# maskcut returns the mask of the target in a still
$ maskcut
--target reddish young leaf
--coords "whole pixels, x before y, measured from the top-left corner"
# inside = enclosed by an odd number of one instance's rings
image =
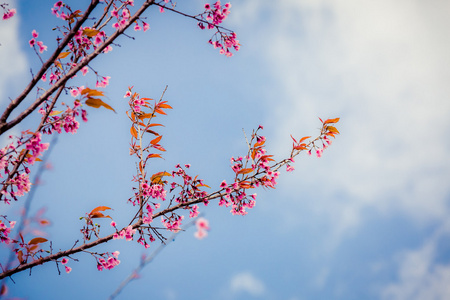
[[[335,118],[333,119],[328,119],[324,122],[322,123],[327,124],[332,123],[336,123],[341,119],[339,118]]]
[[[91,211],[91,213],[99,211],[111,210],[111,208],[106,206],[99,206],[95,208]]]
[[[58,59],[62,59],[68,56],[71,52],[63,52],[59,54],[57,58]]]
[[[24,261],[23,257],[23,253],[21,249],[20,252],[19,250],[17,254],[18,258],[18,259],[21,265],[22,264],[26,262],[27,261]]]
[[[162,138],[162,136],[159,136],[157,137],[150,142],[153,146],[154,145],[158,143]]]
[[[171,109],[173,108],[169,105],[164,103],[160,103],[158,106],[158,107],[163,108]]]
[[[107,109],[111,110],[115,112],[115,110],[109,105],[101,100],[102,99],[96,98],[88,98],[85,103],[86,103],[86,105],[96,108],[98,108],[102,106],[106,108]]]
[[[157,108],[156,107],[154,111],[158,113],[164,115],[168,115],[161,109]]]
[[[83,34],[89,37],[93,37],[97,35],[99,32],[99,30],[87,28],[84,28],[83,30]]]
[[[136,139],[138,139],[137,131],[136,130],[133,124],[130,129],[130,132],[132,136]]]
[[[40,237],[36,237],[29,241],[28,245],[29,243],[29,245],[41,243],[48,241],[47,239]]]
[[[243,168],[245,169],[241,169],[238,173],[239,174],[246,174],[250,173],[254,171],[252,168]]]

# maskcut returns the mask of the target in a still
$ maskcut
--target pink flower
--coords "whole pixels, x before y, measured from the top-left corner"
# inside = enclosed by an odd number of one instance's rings
[[[110,225],[113,227],[116,227],[116,222],[114,221],[112,221]]]
[[[150,27],[148,23],[144,22],[143,23],[143,30],[144,32],[150,29]]]
[[[286,166],[286,171],[289,172],[293,171],[296,169],[294,167],[288,164]]]
[[[67,258],[63,258],[61,261],[62,264],[64,265],[68,263],[68,259]]]
[[[30,47],[33,47],[34,46],[36,42],[34,38],[30,40],[29,43]]]
[[[129,91],[128,90],[124,96],[124,98],[126,98],[131,96],[131,92]]]
[[[46,80],[46,73],[44,73],[44,74],[41,78],[41,80],[45,82]]]
[[[66,273],[70,273],[72,270],[72,268],[67,266],[65,266],[65,269]]]
[[[37,38],[38,36],[38,34],[35,29],[34,31],[33,29],[32,34],[33,38]]]
[[[197,230],[194,234],[194,236],[198,239],[202,239],[206,237],[207,237],[208,233],[204,230]]]
[[[207,219],[203,218],[198,218],[196,222],[196,227],[199,229],[205,230],[209,230],[210,229],[209,227],[209,223]]]
[[[160,12],[163,13],[164,11],[164,7],[160,7]]]
[[[59,9],[60,8],[62,7],[63,3],[62,1],[57,1],[54,5],[54,7]]]
[[[10,9],[6,11],[3,15],[3,20],[6,20],[13,17],[16,13],[16,9]]]
[[[83,76],[85,76],[87,74],[88,70],[88,66],[84,66],[81,70]]]
[[[118,258],[118,257],[120,253],[119,251],[116,251],[111,254],[116,258]]]
[[[136,31],[138,31],[142,29],[139,25],[139,24],[136,23],[134,29]]]
[[[320,158],[322,156],[323,150],[324,149],[320,148],[316,150],[317,157]]]
[[[42,41],[38,41],[37,44],[39,47],[39,52],[42,53],[47,50],[47,46],[44,45]]]
[[[73,97],[77,97],[80,93],[78,89],[72,89],[70,92]]]
[[[224,179],[220,185],[221,188],[226,188],[227,186],[227,184],[225,180]]]

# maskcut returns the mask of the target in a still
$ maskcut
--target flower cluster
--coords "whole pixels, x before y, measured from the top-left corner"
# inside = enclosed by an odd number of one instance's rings
[[[3,16],[2,19],[5,20],[12,18],[16,13],[17,12],[16,9],[7,9],[3,6],[5,5],[1,5],[1,6],[4,10]]]
[[[220,48],[220,54],[224,54],[224,55],[229,57],[233,55],[230,50],[233,49],[237,51],[241,48],[238,40],[236,38],[236,34],[233,32],[227,33],[221,30],[223,28],[219,26],[222,22],[226,19],[230,12],[231,5],[232,4],[228,3],[222,6],[219,0],[212,5],[208,4],[205,4],[205,10],[202,14],[198,15],[201,20],[198,24],[200,29],[216,29],[216,32],[213,36],[209,41],[210,44],[214,46],[214,48]]]
[[[210,228],[209,227],[209,221],[204,218],[198,218],[196,221],[196,226],[197,230],[194,234],[194,236],[198,239],[202,239],[206,237]]]
[[[36,43],[39,48],[39,52],[42,53],[47,50],[47,46],[44,45],[42,41],[36,41],[39,35],[36,31],[37,30],[33,30],[32,33],[32,37],[33,37],[29,42],[30,47],[36,48],[35,47],[36,45]]]
[[[133,239],[133,235],[135,234],[136,230],[137,229],[133,229],[131,225],[128,226],[120,231],[115,233],[113,239],[121,239],[125,238],[127,242],[128,241],[132,241]],[[114,224],[110,224],[115,226],[115,222]]]
[[[14,221],[8,221],[4,220],[9,223],[9,228],[4,222],[0,221],[0,242],[2,243],[9,244],[11,241],[11,237],[10,239],[9,235],[11,231],[14,227],[16,222]]]
[[[101,255],[97,259],[97,268],[100,272],[104,269],[108,269],[109,270],[115,267],[120,264],[120,260],[118,260],[118,257],[120,253],[119,251],[116,251],[112,253],[105,253]]]
[[[68,19],[69,15],[65,12],[64,13],[63,8],[69,8],[61,1],[57,1],[51,9],[52,14],[61,19],[64,20]]]
[[[70,273],[72,270],[72,268],[66,265],[68,263],[68,259],[64,257],[61,261],[61,264],[63,264],[65,268],[66,273]]]
[[[44,151],[48,149],[49,144],[47,143],[41,143],[41,133],[37,132],[29,141],[26,145],[26,149],[28,150],[30,154],[27,158],[28,164],[33,165],[36,160]]]
[[[81,109],[81,104],[79,100],[75,100],[72,108],[67,105],[65,112],[57,111],[52,111],[47,118],[46,126],[41,130],[45,134],[51,134],[55,131],[60,134],[64,128],[65,133],[70,133],[75,134],[79,127],[79,123],[75,118],[81,114],[81,117],[84,122],[88,122],[86,109]],[[44,119],[46,113],[46,108],[41,107],[39,111],[43,116]],[[78,89],[73,89],[71,92],[72,95],[80,93]]]
[[[172,214],[172,216],[167,218],[163,217],[161,217],[161,221],[166,228],[170,231],[175,232],[179,232],[177,231],[181,230],[181,223],[184,218],[184,216],[180,216],[176,214]]]

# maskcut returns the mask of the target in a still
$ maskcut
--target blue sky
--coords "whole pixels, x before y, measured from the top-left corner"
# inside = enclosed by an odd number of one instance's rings
[[[76,135],[61,134],[51,158],[53,170],[46,173],[33,204],[33,211],[45,206],[53,224],[47,231],[55,249],[67,249],[79,238],[80,216],[101,204],[115,208],[111,214],[118,223],[126,223],[133,211],[125,203],[131,194],[134,163],[128,156],[129,126],[123,94],[131,84],[145,97],[159,97],[165,86],[169,86],[166,98],[174,108],[164,120],[165,161],[155,162],[154,170],[170,169],[177,163],[191,163],[192,171],[213,187],[232,176],[228,158],[246,153],[242,128],[248,133],[259,124],[263,124],[269,151],[281,159],[289,153],[290,136],[314,135],[320,125],[318,118],[341,117],[338,128],[342,133],[320,159],[304,155],[297,159],[295,173],[283,173],[276,191],[258,191],[257,206],[245,217],[236,217],[213,203],[204,210],[212,228],[207,239],[199,241],[194,238],[192,230],[178,236],[142,274],[142,278],[127,287],[120,298],[149,297],[159,299],[447,299],[450,294],[449,217],[450,168],[448,132],[449,128],[450,38],[447,1],[290,1],[234,0],[226,26],[236,31],[243,48],[233,57],[225,58],[207,44],[209,33],[198,30],[192,21],[169,13],[161,14],[154,9],[145,14],[152,29],[145,34],[134,34],[136,41],[123,37],[118,41],[121,45],[94,63],[94,68],[112,79],[106,93],[117,114],[104,110],[89,109],[89,120]],[[16,285],[10,285],[11,295],[33,299],[76,299],[81,298],[106,299],[137,264],[144,250],[136,245],[120,241],[102,246],[99,251],[120,251],[121,264],[115,270],[98,272],[89,254],[78,254],[79,263],[71,262],[72,273],[58,275],[55,265],[50,264],[15,276]],[[19,1],[9,3],[18,10],[18,16],[0,25],[0,106],[19,92],[29,78],[29,67],[38,67],[38,60],[27,44],[35,28],[50,49],[54,47],[52,30],[56,21],[50,14],[51,1]],[[194,14],[202,9],[202,1],[179,1],[178,8]],[[77,78],[73,84],[87,85],[89,78]]]

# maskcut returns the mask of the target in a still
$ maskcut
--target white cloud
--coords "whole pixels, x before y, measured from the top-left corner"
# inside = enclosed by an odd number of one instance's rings
[[[302,158],[297,167],[307,171],[308,177],[300,173],[289,177],[293,191],[306,186],[309,191],[317,191],[317,199],[311,208],[319,214],[328,216],[336,239],[362,222],[361,211],[371,206],[384,213],[403,213],[420,222],[445,218],[447,210],[446,198],[450,193],[450,186],[447,181],[450,176],[449,143],[445,138],[450,127],[449,111],[450,79],[450,21],[444,12],[450,10],[450,3],[443,1],[424,2],[420,1],[285,1],[273,5],[266,1],[247,1],[246,7],[257,9],[247,13],[250,17],[258,13],[265,16],[265,5],[272,11],[263,23],[258,23],[258,38],[264,35],[263,45],[255,39],[247,43],[260,50],[279,85],[282,94],[268,103],[275,116],[276,124],[266,124],[277,129],[277,140],[271,143],[280,145],[277,151],[281,156],[289,142],[289,133],[310,135],[318,125],[317,117],[342,117],[338,127],[342,134],[320,161]],[[246,15],[242,14],[241,18],[246,21]]]
[[[25,75],[26,71],[27,61],[24,53],[21,49],[20,43],[21,41],[19,34],[20,12],[19,10],[18,13],[12,18],[4,21],[0,21],[0,71],[0,104],[4,104],[8,101],[7,98],[12,96],[10,93],[20,86],[16,83],[20,77]],[[15,8],[15,1],[9,1],[9,8]]]
[[[230,284],[230,288],[233,293],[245,292],[253,296],[262,296],[265,292],[266,288],[263,282],[255,277],[252,273],[248,272],[241,272],[232,277]]]
[[[450,264],[442,264],[436,263],[436,257],[439,251],[438,246],[439,242],[443,240],[448,240],[450,233],[450,223],[446,222],[423,244],[421,248],[402,252],[398,256],[399,265],[397,277],[398,281],[385,286],[381,291],[381,295],[383,299],[404,300],[426,300],[430,299],[441,300],[448,299],[450,292]]]

